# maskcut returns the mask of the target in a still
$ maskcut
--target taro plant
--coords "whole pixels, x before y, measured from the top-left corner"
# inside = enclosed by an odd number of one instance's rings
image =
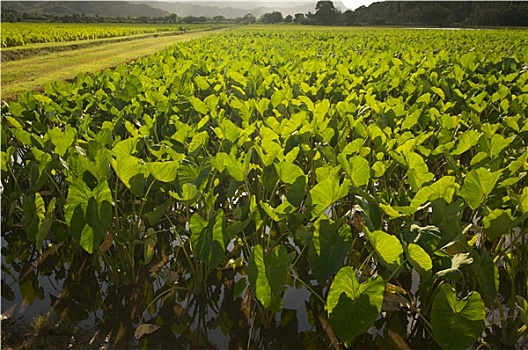
[[[432,346],[432,342],[445,349],[478,346],[515,346],[526,338],[527,246],[528,191],[526,187],[528,114],[526,55],[522,49],[523,32],[514,38],[505,32],[367,31],[258,31],[238,30],[216,37],[214,43],[205,39],[177,46],[113,70],[78,77],[75,82],[49,84],[44,94],[22,94],[17,101],[3,106],[2,146],[3,219],[7,226],[22,226],[28,239],[41,249],[50,244],[66,245],[93,255],[99,270],[107,270],[117,285],[137,286],[152,278],[165,279],[165,287],[146,296],[147,311],[166,300],[197,302],[196,310],[221,309],[205,300],[208,293],[220,293],[214,285],[230,270],[226,284],[251,326],[246,345],[251,345],[255,328],[261,327],[261,336],[280,326],[289,311],[283,305],[285,291],[300,286],[312,294],[306,308],[328,341],[352,347],[374,333],[382,346]],[[440,51],[430,46],[437,41],[447,44]]]

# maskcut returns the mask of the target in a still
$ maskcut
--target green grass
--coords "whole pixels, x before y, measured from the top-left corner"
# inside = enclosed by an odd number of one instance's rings
[[[18,94],[24,91],[42,90],[46,83],[61,80],[67,80],[75,78],[79,73],[98,71],[132,61],[138,58],[156,53],[173,44],[206,36],[218,31],[202,31],[173,36],[143,37],[136,40],[115,43],[115,42],[72,50],[51,53],[8,62],[1,62],[1,97],[3,101],[15,99]]]
[[[166,32],[142,34],[109,38],[101,39],[85,40],[50,43],[38,43],[22,46],[3,48],[1,51],[1,62],[5,62],[29,58],[33,56],[40,56],[56,52],[74,50],[108,44],[141,39],[153,38],[161,36],[170,36],[181,35],[182,33],[178,31]],[[199,29],[198,31],[202,31],[205,29]]]

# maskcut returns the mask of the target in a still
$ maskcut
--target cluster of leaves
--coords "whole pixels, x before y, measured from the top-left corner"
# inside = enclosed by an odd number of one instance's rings
[[[172,31],[178,31],[179,26],[167,24],[144,24],[122,23],[99,24],[45,23],[2,23],[2,32],[1,47],[13,47],[26,45],[36,43],[52,43],[72,41],[101,39],[152,33]]]
[[[194,267],[195,291],[203,290],[204,276],[222,266],[234,266],[242,277],[234,290],[242,291],[247,286],[264,312],[280,312],[283,292],[291,279],[306,286],[325,306],[328,319],[337,336],[348,345],[381,321],[380,333],[403,329],[401,342],[429,332],[443,349],[468,347],[477,341],[485,330],[486,313],[496,310],[503,316],[485,331],[512,346],[527,330],[527,294],[528,140],[528,55],[522,46],[526,34],[497,31],[454,32],[369,30],[355,31],[247,31],[240,30],[170,48],[159,54],[97,74],[80,76],[72,83],[48,84],[44,94],[24,94],[2,109],[2,144],[3,226],[22,224],[29,239],[39,247],[48,240],[80,246],[90,254],[118,257],[107,265],[120,269],[119,282],[131,283],[134,258],[145,264],[160,260],[160,235],[169,234],[175,251],[182,249]],[[410,325],[401,326],[399,315],[411,315]]]

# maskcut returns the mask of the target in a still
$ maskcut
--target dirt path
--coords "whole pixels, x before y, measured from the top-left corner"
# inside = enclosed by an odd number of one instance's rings
[[[5,62],[0,65],[1,75],[1,101],[13,100],[19,92],[29,90],[42,90],[47,82],[72,79],[80,73],[98,71],[158,52],[169,46],[179,42],[183,42],[221,32],[229,29],[220,29],[218,30],[197,32],[174,36],[164,36],[145,38],[129,41],[99,45],[92,47],[51,53],[41,56],[35,56],[25,59]]]

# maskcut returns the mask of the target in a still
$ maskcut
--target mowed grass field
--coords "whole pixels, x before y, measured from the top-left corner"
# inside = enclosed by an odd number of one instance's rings
[[[42,90],[47,83],[74,79],[79,73],[94,72],[113,67],[146,56],[156,53],[173,44],[203,37],[221,31],[227,30],[227,28],[213,27],[208,28],[203,26],[198,29],[192,29],[185,33],[177,32],[164,32],[124,36],[117,38],[85,40],[77,41],[30,44],[11,48],[3,48],[1,52],[2,56],[1,71],[1,97],[3,101],[16,99],[17,95],[24,91]]]

